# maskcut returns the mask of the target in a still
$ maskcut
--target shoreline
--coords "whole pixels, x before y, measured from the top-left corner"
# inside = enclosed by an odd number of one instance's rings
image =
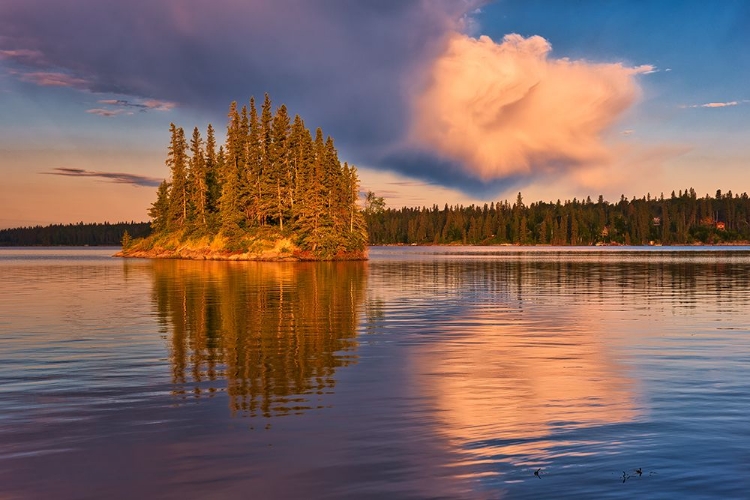
[[[717,247],[750,246],[750,241],[736,241],[738,242],[704,243],[668,244],[641,245],[613,244],[583,245],[562,245],[540,244],[522,244],[506,243],[484,244],[444,243],[439,243],[419,244],[415,243],[407,244],[400,243],[376,244],[369,245],[369,247],[503,247],[526,248],[542,247],[545,248],[601,248],[605,247],[624,248],[653,248],[662,247],[666,248],[675,247]]]
[[[146,250],[122,250],[116,253],[111,257],[126,258],[189,260],[234,261],[279,262],[315,262],[338,261],[368,261],[367,251],[360,253],[337,254],[329,258],[319,258],[308,252],[277,252],[269,251],[257,253],[251,252],[240,252],[218,251],[207,249],[184,249],[171,250],[161,248]]]

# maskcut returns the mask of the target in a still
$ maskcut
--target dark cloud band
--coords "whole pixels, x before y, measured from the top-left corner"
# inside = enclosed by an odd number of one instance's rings
[[[91,177],[103,179],[114,183],[127,184],[144,187],[157,187],[162,181],[162,179],[126,173],[102,172],[71,168],[55,168],[51,171],[42,173],[48,175],[53,175],[75,177]]]

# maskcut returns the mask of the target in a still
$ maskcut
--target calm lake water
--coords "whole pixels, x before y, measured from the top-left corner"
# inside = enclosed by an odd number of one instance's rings
[[[750,248],[522,249],[515,247],[372,248],[370,262],[334,263],[266,263],[123,260],[109,257],[116,249],[0,249],[0,498],[577,498],[748,498],[750,487]]]

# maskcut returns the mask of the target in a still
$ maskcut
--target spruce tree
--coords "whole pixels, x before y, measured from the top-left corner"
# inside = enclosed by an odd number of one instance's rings
[[[206,164],[203,148],[203,142],[197,127],[195,127],[193,133],[190,144],[190,149],[191,157],[189,161],[191,186],[190,192],[191,196],[191,204],[194,210],[195,218],[195,223],[198,227],[206,229],[207,225],[207,220],[209,192]]]
[[[233,235],[241,228],[242,222],[243,181],[243,165],[245,161],[245,139],[243,132],[242,119],[238,110],[236,102],[232,102],[228,114],[228,119],[226,143],[226,148],[219,148],[219,156],[217,160],[217,169],[221,174],[220,220],[222,229],[225,233]]]
[[[217,159],[217,170],[222,173],[221,178],[221,194],[219,202],[220,209],[219,214],[220,227],[222,232],[228,235],[233,236],[239,232],[243,216],[239,209],[239,175],[237,171],[236,164],[227,160],[223,146],[219,148]]]
[[[298,239],[302,247],[314,252],[324,244],[322,230],[321,215],[325,213],[325,189],[322,182],[324,168],[323,163],[325,159],[325,146],[323,139],[322,130],[318,127],[315,140],[312,144],[312,153],[308,166],[302,171],[300,186],[300,192],[304,194],[297,205],[297,215],[295,227],[298,234]],[[308,132],[306,141],[308,145],[310,141]]]
[[[259,214],[258,219],[260,225],[265,225],[269,218],[273,217],[277,213],[275,200],[276,196],[276,187],[274,183],[272,156],[273,154],[273,123],[272,104],[269,96],[266,92],[264,98],[256,137],[259,142],[257,146],[258,168],[257,184],[258,194],[257,201]]]
[[[187,155],[187,144],[183,129],[177,127],[172,123],[170,127],[171,138],[168,155],[166,162],[171,171],[171,183],[169,209],[169,225],[170,229],[177,228],[181,229],[185,226],[188,217],[189,189],[187,176],[188,172]]]
[[[288,142],[289,180],[289,205],[292,219],[296,218],[296,207],[298,199],[298,193],[300,193],[301,177],[300,173],[306,169],[309,163],[311,154],[311,139],[302,119],[299,115],[295,115]]]
[[[154,233],[161,233],[167,231],[170,226],[169,222],[170,192],[170,184],[165,180],[159,184],[157,191],[157,198],[148,211],[148,214],[151,219],[151,228]]]
[[[248,225],[263,225],[265,215],[262,210],[263,200],[264,168],[261,141],[261,133],[259,120],[254,98],[250,98],[249,122],[247,142],[247,169],[244,178],[245,186],[243,198]]]
[[[289,164],[290,153],[289,148],[290,121],[287,112],[286,106],[282,105],[278,109],[272,124],[271,145],[269,151],[268,175],[274,198],[273,215],[282,231],[284,227],[284,219],[288,217],[291,179]]]
[[[220,175],[218,170],[217,159],[215,132],[210,122],[207,127],[205,147],[205,159],[206,179],[208,191],[207,194],[207,210],[212,218],[218,210],[218,205],[221,193]]]

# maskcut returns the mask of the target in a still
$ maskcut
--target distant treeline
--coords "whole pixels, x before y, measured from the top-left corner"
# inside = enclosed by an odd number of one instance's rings
[[[76,224],[58,224],[46,226],[25,227],[0,230],[0,246],[119,246],[126,231],[131,237],[144,237],[150,234],[151,230],[150,223],[146,222],[122,222],[113,224],[107,223],[86,223],[81,222]]]
[[[739,195],[718,191],[714,197],[708,195],[698,198],[692,188],[667,197],[622,198],[616,203],[605,202],[601,196],[595,202],[590,199],[552,203],[538,202],[526,206],[520,193],[513,205],[506,201],[476,206],[454,206],[392,209],[384,207],[382,198],[375,198],[371,192],[364,211],[371,244],[519,244],[582,245],[607,244],[644,245],[655,243],[667,245],[704,243],[708,244],[750,241],[750,199],[747,193]],[[0,246],[120,246],[125,230],[133,238],[145,237],[151,233],[151,223],[85,223],[28,227],[0,230]]]
[[[507,201],[481,206],[453,206],[421,208],[384,209],[380,198],[369,204],[365,210],[371,244],[459,244],[584,245],[607,244],[639,245],[656,244],[670,245],[681,244],[708,244],[750,241],[750,200],[747,194],[735,195],[730,191],[724,194],[719,189],[714,197],[707,195],[699,199],[693,188],[653,199],[650,195],[629,200],[623,196],[616,204],[605,201],[601,195],[596,202],[589,199],[550,203],[539,202],[525,205],[520,192],[515,203],[511,204]]]

